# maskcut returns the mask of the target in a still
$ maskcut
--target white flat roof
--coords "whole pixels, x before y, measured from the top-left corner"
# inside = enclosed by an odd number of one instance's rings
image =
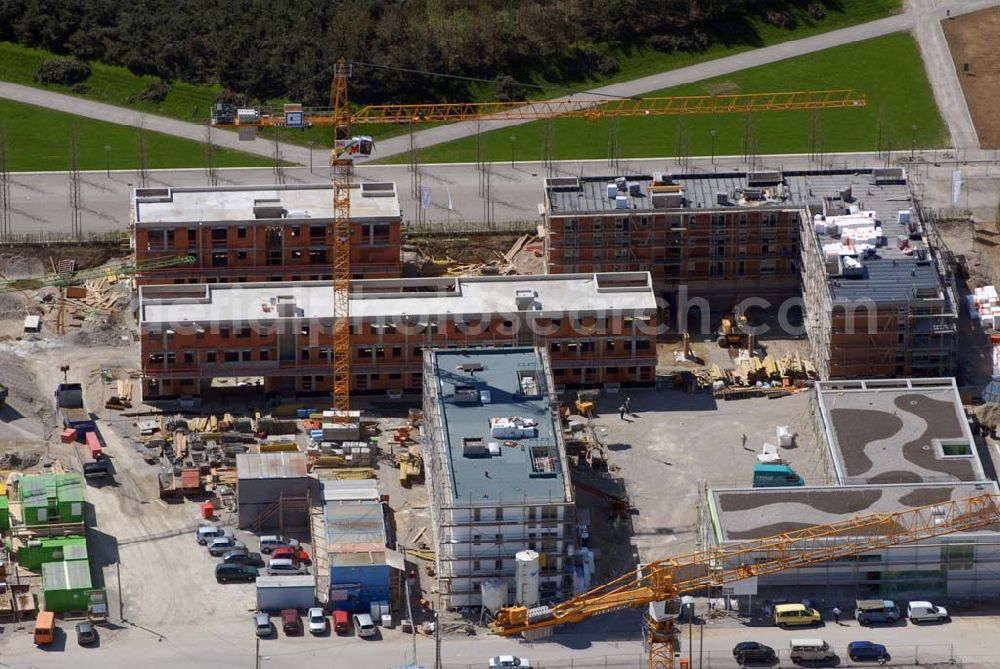
[[[350,306],[351,320],[392,321],[401,317],[462,316],[472,320],[495,314],[517,314],[527,311],[536,317],[557,318],[574,314],[587,315],[619,312],[643,316],[656,314],[657,304],[648,271],[616,273],[511,276],[503,277],[460,277],[440,279],[381,279],[352,281]],[[333,287],[329,281],[285,282],[140,286],[140,323],[145,325],[162,323],[247,321],[255,322],[280,320],[275,304],[278,297],[294,302],[297,319],[329,319],[333,310]],[[518,310],[516,297],[532,300],[527,309]]]
[[[136,225],[167,224],[180,224],[242,221],[272,223],[276,220],[306,222],[310,219],[333,219],[332,185],[323,184],[297,185],[154,188],[136,189],[133,193],[133,205]],[[351,184],[351,218],[391,218],[400,216],[400,206],[394,182],[372,183]],[[254,211],[255,201],[268,201],[285,211],[279,218],[256,218]]]

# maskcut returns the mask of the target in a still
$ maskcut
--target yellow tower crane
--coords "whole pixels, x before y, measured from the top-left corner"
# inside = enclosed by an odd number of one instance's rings
[[[1000,522],[1000,495],[984,494],[977,496],[895,512],[870,514],[742,543],[711,548],[683,556],[649,562],[618,578],[560,603],[532,608],[513,606],[500,609],[490,626],[495,633],[507,636],[561,624],[578,622],[594,616],[630,608],[649,606],[644,625],[649,669],[673,669],[675,652],[678,648],[678,629],[675,623],[680,595],[729,584],[742,580],[962,531],[973,531]]]
[[[258,127],[279,127],[334,126],[335,142],[331,157],[334,219],[333,266],[334,311],[333,316],[333,404],[338,420],[346,420],[350,393],[350,183],[355,156],[370,157],[375,147],[372,136],[351,136],[351,124],[531,120],[561,117],[596,119],[611,117],[699,115],[747,112],[863,107],[867,104],[866,96],[849,89],[700,96],[617,98],[583,96],[536,102],[502,102],[393,105],[368,105],[351,112],[346,81],[352,72],[352,64],[341,59],[335,67],[329,107],[304,107],[299,104],[288,104],[278,107],[238,108],[227,103],[213,106],[212,124],[223,127],[237,127],[241,139],[253,139]]]

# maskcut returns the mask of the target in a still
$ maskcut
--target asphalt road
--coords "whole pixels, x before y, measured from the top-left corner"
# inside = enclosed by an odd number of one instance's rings
[[[550,173],[538,162],[495,163],[490,166],[490,200],[479,191],[483,175],[470,164],[421,166],[420,185],[430,189],[430,208],[423,210],[411,189],[412,175],[405,166],[360,166],[355,173],[359,180],[395,181],[404,220],[417,221],[420,215],[428,222],[444,225],[450,222],[520,221],[529,228],[540,221],[538,206],[542,201],[543,179]],[[911,180],[919,182],[931,207],[951,207],[952,170],[962,170],[964,184],[958,205],[971,208],[983,221],[994,217],[1000,173],[999,152],[916,151],[917,167],[910,170]],[[67,173],[16,173],[11,175],[12,233],[67,232],[70,224],[69,201],[69,179]],[[129,188],[138,183],[135,172],[83,172],[81,195],[84,232],[124,230],[128,223]],[[656,171],[680,172],[719,171],[745,171],[748,166],[737,157],[693,158],[685,166],[667,158],[623,161],[615,167],[602,160],[558,162],[553,170],[554,175],[589,175],[600,176],[646,174]],[[206,186],[208,178],[203,170],[166,170],[150,172],[150,186]],[[218,185],[265,185],[277,182],[273,170],[253,168],[218,171]],[[873,154],[847,154],[823,157],[822,166],[848,169],[885,164],[883,160]],[[768,156],[760,165],[788,169],[819,168],[820,162],[805,156]],[[285,183],[321,183],[329,178],[318,168],[311,174],[307,168],[284,169]],[[909,151],[893,155],[908,160]]]
[[[104,669],[134,669],[138,660],[145,669],[175,669],[180,666],[243,669],[254,666],[256,646],[249,612],[244,625],[224,627],[158,629],[153,621],[117,624],[101,630],[102,640],[100,648],[80,648],[72,637],[46,650],[34,648],[28,628],[17,630],[10,625],[0,637],[0,667],[100,667]],[[1000,667],[1000,650],[994,642],[998,617],[956,617],[950,624],[861,628],[853,619],[839,626],[830,622],[818,629],[787,631],[771,627],[747,627],[731,621],[706,625],[703,641],[696,625],[691,632],[692,668],[697,666],[700,648],[703,666],[735,668],[730,651],[738,641],[757,640],[777,649],[786,667],[789,639],[800,637],[821,637],[841,655],[841,667],[847,663],[845,648],[850,641],[867,640],[885,644],[896,665],[958,661],[981,667]],[[572,667],[579,669],[606,667],[643,667],[641,641],[633,636],[626,640],[597,640],[593,637],[561,632],[544,642],[527,643],[481,634],[474,637],[447,637],[442,643],[443,669],[485,669],[487,657],[510,653],[530,660],[533,667]],[[328,666],[385,669],[407,663],[410,657],[411,639],[397,629],[374,641],[349,637],[277,637],[260,641],[261,665],[264,669],[300,669],[304,666]],[[423,666],[433,667],[434,639],[421,636],[417,640],[417,659]],[[687,628],[681,636],[681,657],[688,657]]]

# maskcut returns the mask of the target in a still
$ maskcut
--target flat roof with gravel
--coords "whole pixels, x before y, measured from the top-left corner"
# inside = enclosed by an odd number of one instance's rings
[[[133,191],[132,203],[135,223],[139,226],[159,225],[169,227],[193,224],[244,222],[248,224],[301,224],[329,222],[333,216],[332,186],[328,184],[304,184],[298,185],[139,188]],[[381,183],[368,182],[350,185],[351,202],[350,213],[352,218],[394,219],[400,217],[400,206],[394,183],[388,182]]]
[[[350,309],[352,320],[398,322],[402,319],[435,316],[446,318],[464,317],[477,320],[493,314],[528,314],[533,317],[561,317],[576,314],[582,316],[618,313],[640,316],[654,316],[658,307],[649,272],[622,273],[572,274],[495,277],[459,277],[443,279],[380,279],[351,281]],[[334,294],[328,281],[170,285],[140,287],[140,325],[163,324],[245,322],[253,323],[279,321],[278,298],[292,304],[292,310],[299,319],[332,319]],[[524,308],[519,308],[518,300],[524,300]]]
[[[841,381],[823,381],[816,384],[818,400],[826,438],[839,481],[844,484],[867,484],[980,481],[986,478],[953,378]]]
[[[717,489],[710,492],[710,503],[716,539],[720,543],[752,540],[822,524],[838,522],[853,516],[873,513],[888,512],[960,499],[986,493],[998,494],[1000,490],[995,481],[975,483],[896,485],[871,486],[867,485],[788,488]],[[1000,532],[1000,526],[989,526],[988,531]]]

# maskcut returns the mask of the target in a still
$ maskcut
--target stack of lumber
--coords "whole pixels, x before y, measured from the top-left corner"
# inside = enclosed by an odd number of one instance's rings
[[[193,432],[219,432],[219,421],[217,417],[213,415],[209,416],[196,417],[189,419],[188,423],[189,429]]]
[[[132,382],[130,378],[118,379],[116,382],[116,394],[107,400],[106,404],[106,408],[117,410],[123,410],[132,407]]]
[[[407,451],[396,456],[397,461],[399,465],[399,483],[405,487],[409,487],[414,482],[420,482],[423,478],[423,463],[419,446],[409,446]]]

